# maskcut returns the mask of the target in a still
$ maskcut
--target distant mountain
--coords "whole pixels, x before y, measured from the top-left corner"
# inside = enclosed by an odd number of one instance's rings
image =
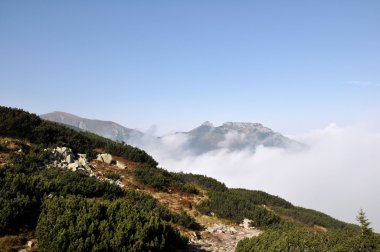
[[[188,132],[180,132],[175,134],[184,135],[188,137],[187,147],[195,153],[198,154],[220,149],[226,149],[230,151],[235,151],[245,149],[255,150],[257,146],[261,145],[266,147],[287,148],[301,148],[303,145],[272,130],[258,123],[232,122],[228,122],[216,127],[211,123],[207,121],[198,127]]]
[[[236,151],[246,149],[253,151],[260,145],[267,147],[286,148],[301,149],[303,145],[272,130],[258,123],[228,122],[216,127],[211,122],[206,122],[194,129],[187,132],[179,132],[158,138],[146,135],[140,131],[124,127],[114,122],[110,121],[95,120],[83,118],[75,115],[63,112],[53,112],[39,116],[43,119],[63,124],[100,135],[118,141],[124,141],[135,146],[145,149],[165,147],[166,141],[161,141],[170,138],[181,137],[182,140],[185,139],[179,151],[186,150],[198,155],[211,151],[222,149],[230,151]]]
[[[109,138],[113,140],[129,142],[133,139],[140,138],[143,136],[143,133],[137,130],[128,128],[111,121],[107,121],[97,120],[82,118],[78,116],[64,112],[55,111],[51,113],[40,115],[41,118],[46,120],[55,122],[67,125],[78,128],[82,130],[92,132],[101,136]]]

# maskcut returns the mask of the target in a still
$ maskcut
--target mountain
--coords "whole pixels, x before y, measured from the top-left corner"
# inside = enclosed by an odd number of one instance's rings
[[[253,151],[259,146],[282,148],[293,148],[300,149],[303,145],[272,130],[258,123],[238,122],[228,122],[216,127],[210,122],[207,121],[192,131],[175,133],[178,135],[183,135],[188,137],[187,145],[189,149],[198,154],[220,149],[226,149],[230,151],[235,151],[245,149],[249,149]]]
[[[137,130],[128,128],[111,121],[106,121],[90,119],[80,117],[69,113],[56,111],[57,112],[48,113],[39,116],[43,119],[67,125],[78,128],[82,130],[91,132],[113,140],[129,142],[132,139],[143,137],[143,133]]]
[[[250,150],[254,152],[257,147],[261,145],[267,147],[295,149],[301,149],[304,145],[282,135],[266,127],[259,123],[239,122],[228,122],[216,127],[211,123],[207,121],[198,127],[187,132],[179,132],[158,138],[145,135],[140,131],[124,127],[114,122],[88,119],[64,112],[53,112],[39,116],[43,119],[67,125],[91,132],[116,141],[124,141],[135,146],[142,148],[150,148],[150,146],[156,146],[153,148],[159,148],[165,145],[165,138],[185,137],[185,140],[182,146],[183,150],[189,151],[197,155],[217,150],[224,149],[230,151],[238,151],[244,149]]]

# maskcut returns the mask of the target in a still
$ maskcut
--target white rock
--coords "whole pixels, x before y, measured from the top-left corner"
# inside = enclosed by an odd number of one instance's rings
[[[251,224],[251,220],[247,219],[244,219],[242,224],[239,225],[243,227],[246,229],[251,229],[250,222]]]
[[[97,160],[104,162],[108,164],[110,164],[112,161],[112,155],[108,154],[109,153],[105,153],[103,154],[98,154],[97,156]]]
[[[86,154],[78,154],[78,165],[80,166],[84,166],[88,163],[87,162]]]
[[[122,162],[116,161],[116,166],[120,169],[125,169],[128,167]]]
[[[69,170],[76,171],[79,166],[77,163],[70,163],[68,166],[68,168]]]
[[[70,154],[66,156],[65,161],[65,162],[69,163],[73,163],[74,161],[74,156],[71,154]]]

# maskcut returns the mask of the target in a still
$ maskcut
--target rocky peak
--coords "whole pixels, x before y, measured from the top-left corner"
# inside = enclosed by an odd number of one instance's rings
[[[210,121],[206,121],[200,126],[214,127],[214,126]]]

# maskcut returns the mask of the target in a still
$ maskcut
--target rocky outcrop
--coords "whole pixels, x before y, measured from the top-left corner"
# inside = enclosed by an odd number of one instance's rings
[[[92,165],[88,162],[86,155],[87,154],[78,154],[76,155],[70,148],[66,147],[57,147],[53,149],[52,149],[49,156],[46,166],[49,167],[56,167],[73,171],[82,170],[91,170],[93,169]],[[45,149],[45,151],[50,151],[47,149]]]
[[[104,162],[108,164],[111,164],[112,160],[112,155],[107,153],[102,153],[104,154],[98,154],[97,156],[97,160]]]
[[[219,223],[215,223],[207,226],[205,230],[199,233],[193,233],[190,239],[190,244],[191,249],[188,251],[211,251],[215,252],[224,251],[234,251],[237,244],[241,239],[246,238],[250,238],[254,236],[258,236],[262,231],[256,229],[250,226],[249,227],[250,220],[245,219],[242,224],[238,225],[231,225]]]

